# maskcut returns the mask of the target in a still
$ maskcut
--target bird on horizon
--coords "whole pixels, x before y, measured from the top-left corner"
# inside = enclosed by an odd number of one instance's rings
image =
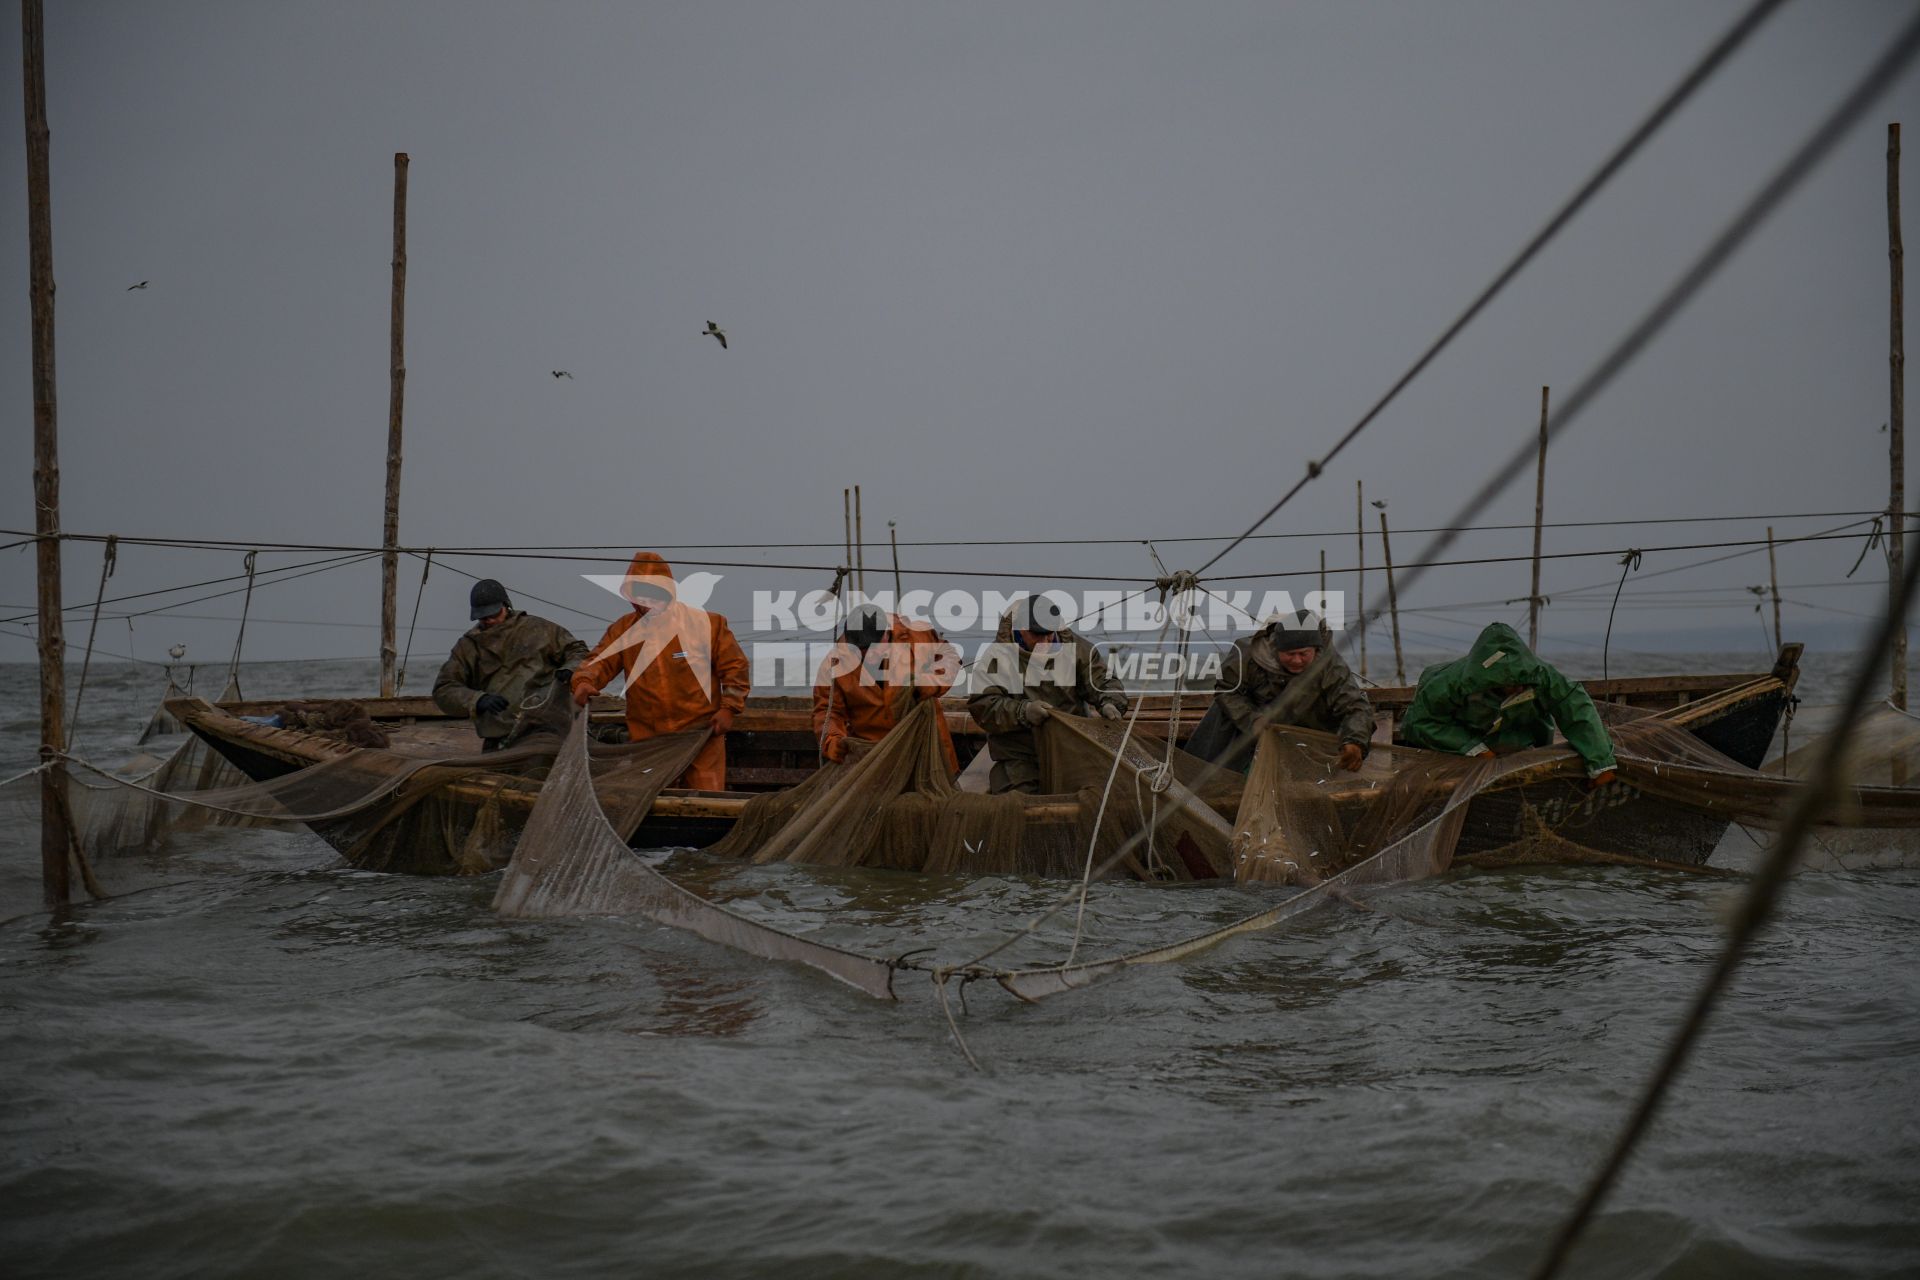
[[[127,291],[142,290],[146,290],[150,282],[147,280],[142,280],[136,284],[128,287]]]
[[[561,370],[551,370],[552,375],[555,379],[566,378],[571,380],[573,376],[569,371]]]
[[[709,319],[705,332],[703,330],[703,336],[714,336],[724,350],[728,348],[728,340],[726,332]]]

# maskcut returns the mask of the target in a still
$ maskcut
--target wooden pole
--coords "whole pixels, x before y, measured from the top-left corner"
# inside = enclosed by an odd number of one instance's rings
[[[1391,555],[1387,515],[1383,510],[1379,513],[1383,545],[1383,552],[1393,638],[1396,684],[1404,686],[1406,682],[1403,662],[1401,641],[1397,610],[1397,600]]]
[[[1781,603],[1777,579],[1777,567],[1775,551],[1775,539],[1773,527],[1767,526],[1770,584],[1773,612],[1775,657],[1777,657],[1782,644],[1781,623]]]
[[[1541,601],[1541,573],[1545,462],[1547,450],[1550,388],[1542,386],[1541,399],[1536,484],[1536,500],[1529,603],[1529,648],[1538,649],[1538,620]]]
[[[50,134],[46,118],[43,0],[22,0],[23,59],[30,265],[31,371],[33,401],[38,641],[40,665],[40,742],[41,856],[44,901],[51,907],[63,906],[70,898],[69,852],[74,840],[64,800],[65,774],[60,754],[64,740],[64,637],[61,592],[61,542],[60,538],[50,180]]]
[[[1326,570],[1326,554],[1323,547],[1319,552],[1319,589],[1324,602],[1327,587]]]
[[[1904,567],[1904,440],[1903,259],[1899,191],[1900,125],[1896,122],[1888,125],[1887,170],[1887,193],[1891,287],[1890,314],[1890,481],[1888,554],[1890,594],[1896,592]],[[1904,622],[1895,630],[1891,659],[1891,701],[1901,711],[1907,710],[1907,630]]]
[[[895,592],[894,601],[894,612],[900,612],[900,601],[903,593],[898,556],[898,551],[896,522],[889,519],[888,524],[892,556]]]
[[[404,348],[404,312],[406,269],[406,202],[409,156],[405,153],[394,154],[394,195],[392,285],[390,312],[390,399],[383,534],[380,660],[380,697],[395,697],[396,658],[398,509],[402,458],[402,422],[405,375]]]
[[[1365,600],[1364,509],[1363,482],[1356,479],[1356,509],[1358,554],[1356,615],[1359,619],[1360,629],[1358,644],[1360,675],[1364,678],[1367,674],[1367,654]]]
[[[860,486],[856,484],[853,488],[855,562],[858,590],[864,598],[866,591],[864,576],[864,533]]]

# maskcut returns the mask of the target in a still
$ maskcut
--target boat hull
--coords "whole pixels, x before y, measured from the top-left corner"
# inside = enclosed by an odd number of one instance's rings
[[[1671,805],[1618,781],[1591,793],[1580,782],[1556,780],[1483,793],[1471,801],[1455,856],[1470,861],[1520,861],[1546,837],[1606,857],[1694,864],[1706,862],[1729,823]],[[431,800],[431,821],[409,822],[370,834],[355,820],[310,825],[358,868],[416,874],[469,874],[502,866],[539,793],[538,782],[482,772],[443,787]],[[729,739],[729,793],[664,792],[629,841],[636,848],[705,847],[725,836],[752,792],[792,785],[810,774],[817,760],[804,706],[796,699],[755,699]],[[1773,673],[1744,676],[1658,677],[1588,684],[1596,700],[1641,710],[1662,706],[1704,743],[1751,767],[1762,762],[1792,693],[1799,646],[1788,646]],[[197,699],[175,699],[168,707],[186,726],[253,780],[264,781],[348,752],[348,748],[322,737],[250,723],[239,716],[273,711],[273,703],[239,703],[216,707]],[[405,733],[439,735],[449,752],[472,749],[463,722],[448,721],[424,698],[367,703],[376,719]],[[963,758],[977,751],[984,736],[956,702],[947,713]],[[1183,740],[1197,724],[1207,699],[1189,695],[1174,732]],[[1411,698],[1411,689],[1375,692],[1386,721]],[[476,860],[468,839],[484,812],[490,853]],[[612,723],[619,711],[610,701],[597,712]]]

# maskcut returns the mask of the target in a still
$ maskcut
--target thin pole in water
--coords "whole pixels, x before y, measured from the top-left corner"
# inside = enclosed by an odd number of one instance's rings
[[[890,542],[892,551],[893,572],[895,589],[894,609],[897,613],[900,608],[900,601],[903,594],[898,556],[896,521],[888,520]]]
[[[1529,608],[1529,648],[1538,649],[1538,620],[1541,601],[1541,570],[1545,467],[1548,437],[1550,387],[1542,386],[1536,485],[1536,499]]]
[[[1782,644],[1781,613],[1781,601],[1778,586],[1774,528],[1768,525],[1767,529],[1770,585],[1773,610],[1774,650],[1777,658]]]
[[[854,518],[854,549],[858,591],[864,598],[866,591],[864,576],[864,533],[860,486],[856,484],[853,488]]]
[[[1382,510],[1379,514],[1383,546],[1383,551],[1393,639],[1396,684],[1405,686],[1405,679],[1393,568],[1387,514]]]
[[[1903,261],[1899,187],[1900,123],[1888,125],[1887,168],[1887,194],[1891,288],[1890,307],[1890,477],[1888,561],[1890,585],[1901,579],[1904,557],[1904,434]],[[1891,659],[1891,699],[1896,709],[1908,709],[1907,670],[1908,636],[1904,618],[1894,630]]]
[[[406,202],[409,155],[396,152],[394,162],[392,290],[390,308],[390,396],[383,533],[380,656],[380,697],[394,697],[396,668],[398,507],[402,460],[402,422],[405,374],[404,351],[404,306],[407,261],[406,252]]]
[[[69,853],[73,839],[64,799],[65,775],[61,754],[64,735],[64,637],[61,592],[61,555],[50,186],[50,134],[46,118],[43,0],[22,0],[23,61],[30,261],[31,364],[34,422],[34,473],[38,634],[40,667],[41,855],[44,902],[57,909],[70,900]]]
[[[1360,675],[1364,678],[1367,674],[1367,655],[1365,601],[1364,506],[1363,481],[1356,480],[1356,510],[1358,561],[1356,574],[1357,588],[1357,598],[1355,614],[1361,624],[1358,645]]]

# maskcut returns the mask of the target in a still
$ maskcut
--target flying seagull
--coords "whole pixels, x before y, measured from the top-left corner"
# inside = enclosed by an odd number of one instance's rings
[[[569,371],[561,370],[551,370],[552,375],[555,379],[566,378],[571,380],[573,376]]]
[[[1372,500],[1371,503],[1376,509],[1385,510],[1388,504],[1386,500]]]
[[[714,336],[724,350],[728,348],[728,341],[726,332],[709,320],[703,336]]]
[[[150,281],[142,280],[136,284],[128,287],[127,291],[144,290],[148,287]]]

